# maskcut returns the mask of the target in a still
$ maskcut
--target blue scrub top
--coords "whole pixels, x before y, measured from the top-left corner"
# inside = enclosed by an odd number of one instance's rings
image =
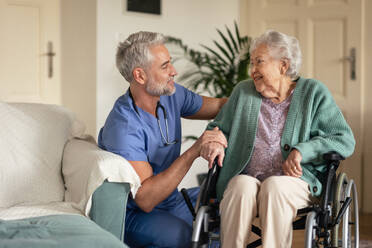
[[[168,96],[160,96],[160,103],[164,106],[168,121],[168,134],[170,142],[177,140],[177,144],[166,145],[161,135],[156,117],[145,111],[137,106],[138,114],[134,106],[133,100],[129,94],[129,89],[125,94],[118,98],[105,123],[98,136],[98,144],[100,148],[122,156],[126,159],[132,161],[147,161],[152,167],[154,175],[166,170],[180,155],[182,133],[181,130],[181,117],[186,117],[194,114],[200,110],[202,103],[202,97],[175,83],[176,90],[175,94]],[[178,191],[176,188],[169,197],[155,207],[165,209],[171,208],[175,203],[176,195]],[[163,134],[166,136],[166,129],[163,111],[158,107],[158,114]],[[128,209],[138,208],[133,199],[129,199],[128,204]]]

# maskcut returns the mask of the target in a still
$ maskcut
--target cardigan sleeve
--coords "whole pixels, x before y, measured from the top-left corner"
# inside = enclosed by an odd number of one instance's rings
[[[312,111],[312,115],[310,121],[308,118],[308,129],[310,126],[310,139],[306,141],[301,142],[294,146],[302,154],[302,159],[301,163],[311,163],[315,165],[321,164],[323,161],[322,154],[333,151],[337,152],[344,157],[348,157],[353,153],[355,146],[355,140],[351,129],[347,123],[329,91],[323,84],[319,84],[313,95],[311,100],[313,104]],[[305,97],[304,99],[305,103],[310,101]]]
[[[233,91],[226,104],[222,107],[220,111],[214,120],[208,124],[206,130],[210,130],[217,126],[224,134],[227,140],[228,140],[232,124],[233,118],[235,113],[235,109],[239,95],[240,90],[239,89],[245,81],[243,81],[236,86]]]

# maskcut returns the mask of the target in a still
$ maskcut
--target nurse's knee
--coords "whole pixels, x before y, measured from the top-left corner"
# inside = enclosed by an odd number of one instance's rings
[[[172,247],[183,248],[190,247],[191,241],[192,232],[192,228],[188,225],[186,223],[182,223],[182,224],[168,228],[168,230],[164,230],[164,235],[165,235],[164,239],[167,242],[163,244],[164,246],[162,247]]]

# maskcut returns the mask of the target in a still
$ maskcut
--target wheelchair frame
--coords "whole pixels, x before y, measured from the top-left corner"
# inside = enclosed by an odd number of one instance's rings
[[[349,180],[345,173],[340,173],[337,177],[336,172],[343,157],[335,152],[324,154],[323,157],[327,164],[326,178],[325,187],[322,194],[320,203],[298,210],[298,219],[293,222],[293,230],[305,229],[305,248],[323,248],[348,247],[359,248],[359,226],[358,203],[356,186],[353,180]],[[213,240],[219,240],[219,235],[218,231],[220,223],[219,210],[219,204],[216,199],[216,185],[220,169],[216,160],[201,187],[201,191],[195,209],[193,207],[185,189],[181,190],[187,204],[194,218],[192,240],[192,248],[204,248],[209,247]],[[262,242],[261,238],[247,245],[247,248],[252,248],[260,246]],[[261,237],[261,230],[252,224],[252,232]],[[353,233],[354,239],[352,237]]]

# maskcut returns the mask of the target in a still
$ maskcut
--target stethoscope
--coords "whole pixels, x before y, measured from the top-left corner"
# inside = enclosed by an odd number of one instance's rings
[[[167,118],[167,113],[164,106],[158,100],[155,112],[155,114],[160,132],[161,136],[164,141],[164,146],[176,144],[179,141],[176,139],[173,141],[169,141],[168,123]],[[158,113],[158,110],[161,109],[163,113],[165,124],[166,129],[165,132],[165,136],[164,134],[161,127],[160,120]],[[133,108],[134,108],[138,115],[139,115],[139,113],[133,97],[129,88],[129,95],[132,99]]]

